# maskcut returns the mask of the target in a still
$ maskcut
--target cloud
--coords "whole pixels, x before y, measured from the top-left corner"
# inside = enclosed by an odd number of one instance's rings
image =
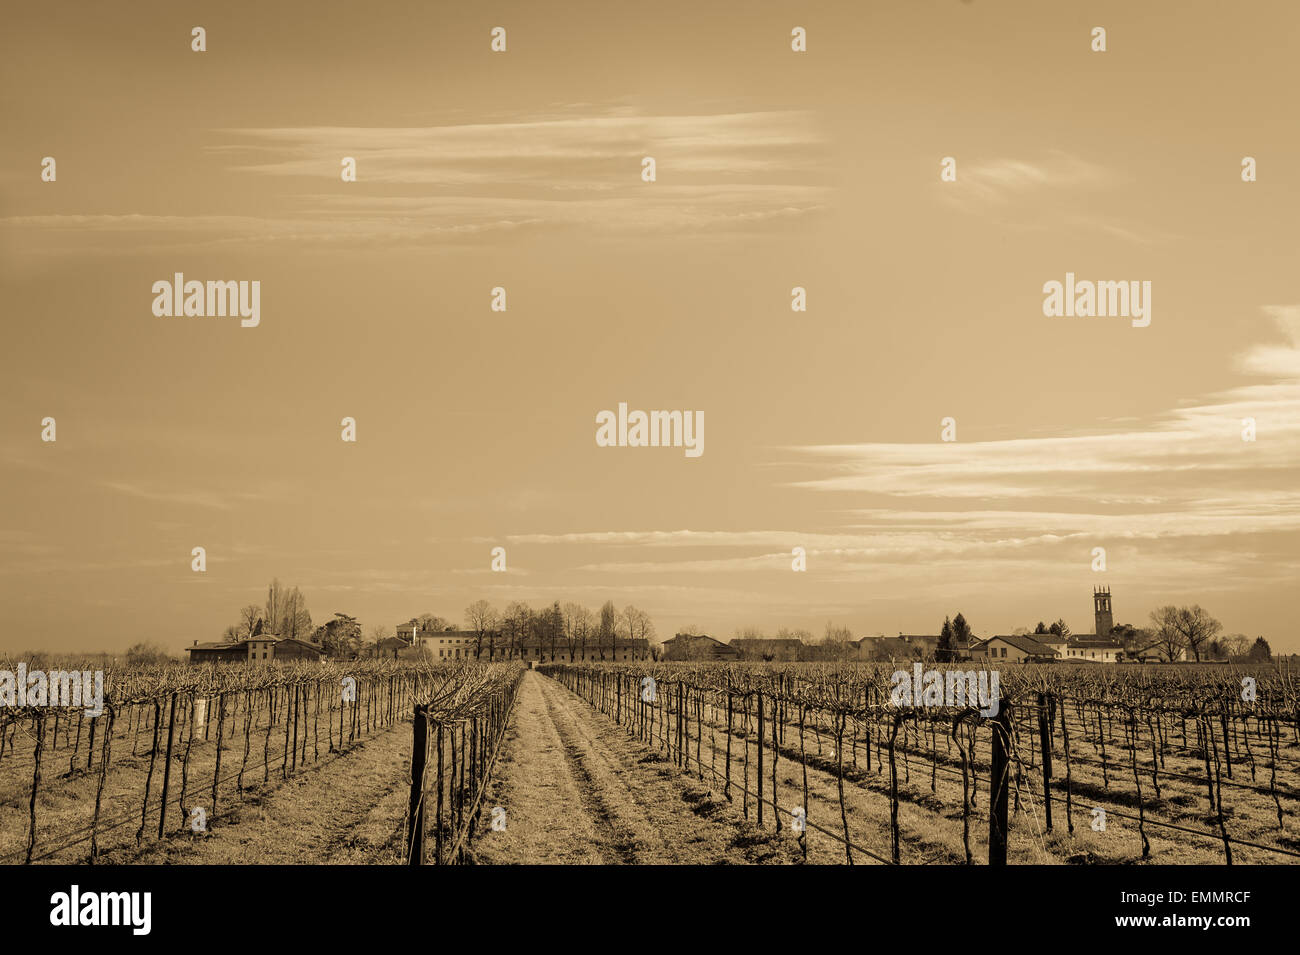
[[[1286,339],[1284,343],[1255,345],[1245,351],[1237,360],[1237,368],[1244,373],[1259,376],[1287,379],[1293,382],[1300,380],[1300,305],[1266,306],[1264,312]]]
[[[941,195],[952,201],[1001,203],[1029,193],[1047,190],[1090,189],[1111,185],[1118,181],[1118,176],[1104,167],[1061,151],[1053,151],[1047,158],[1036,161],[1007,158],[962,163],[958,157],[957,182],[944,184]]]
[[[219,131],[246,141],[219,147],[223,152],[247,155],[250,160],[235,170],[267,175],[335,179],[339,174],[341,156],[357,159],[360,182],[458,187],[478,185],[586,186],[603,184],[639,188],[641,157],[652,154],[667,172],[743,177],[804,170],[817,159],[821,138],[808,113],[795,110],[701,115],[593,115],[536,121],[414,127],[323,127],[245,128]]]
[[[184,247],[214,249],[291,243],[320,249],[457,245],[559,228],[618,234],[736,232],[789,226],[824,209],[831,189],[822,182],[823,140],[808,112],[784,111],[690,115],[642,115],[610,112],[518,122],[412,127],[291,127],[218,130],[229,142],[210,148],[215,156],[229,158],[234,171],[282,181],[284,192],[273,202],[258,193],[247,208],[222,215],[89,214],[13,216],[0,219],[0,229],[16,248],[30,254],[136,254]],[[339,188],[340,162],[347,155],[357,160],[358,182]],[[643,183],[641,162],[648,155],[657,161],[657,182]]]
[[[792,546],[804,547],[820,581],[914,580],[917,570],[950,580],[977,567],[1049,581],[1088,566],[1093,546],[1103,545],[1129,567],[1142,563],[1144,579],[1182,585],[1189,580],[1282,579],[1296,572],[1295,546],[1300,523],[1300,306],[1265,309],[1284,341],[1247,347],[1236,364],[1261,380],[1208,396],[1145,421],[1126,420],[1121,430],[980,442],[872,443],[786,448],[809,476],[785,482],[786,487],[857,502],[829,521],[820,515],[818,527],[756,529],[591,530],[557,534],[533,533],[506,537],[510,544],[577,549],[587,561],[576,569],[606,575],[787,575]],[[1242,441],[1242,418],[1257,421],[1258,441]]]
[[[115,492],[154,503],[198,507],[226,511],[232,511],[237,504],[253,501],[269,501],[285,495],[281,491],[275,491],[269,487],[259,491],[236,491],[224,493],[196,490],[179,490],[145,486],[138,483],[116,480],[100,481],[100,486]]]
[[[1099,211],[1100,194],[1124,183],[1125,174],[1057,149],[1038,159],[1001,158],[964,162],[958,157],[956,182],[935,182],[935,196],[941,203],[1015,231],[1059,231],[1063,226],[1096,232],[1141,246],[1176,237],[1172,233],[1126,222],[1127,208]]]

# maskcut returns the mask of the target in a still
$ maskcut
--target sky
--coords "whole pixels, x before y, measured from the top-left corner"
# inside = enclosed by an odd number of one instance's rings
[[[302,590],[317,623],[344,611],[371,628],[432,611],[458,623],[473,600],[634,604],[650,614],[660,640],[689,625],[726,639],[741,628],[850,626],[856,634],[931,633],[959,610],[981,636],[1062,618],[1077,632],[1092,631],[1092,587],[1111,587],[1116,621],[1141,626],[1157,605],[1201,603],[1231,632],[1265,636],[1276,650],[1300,651],[1291,619],[1300,548],[1300,292],[1296,269],[1300,12],[1294,4],[950,2],[471,5],[234,2],[192,9],[150,0],[122,9],[87,3],[13,8],[0,41],[0,281],[6,362],[0,381],[0,592],[10,619],[0,650],[117,651],[144,640],[175,650],[219,635],[273,578]],[[152,285],[179,272],[188,279],[260,282],[260,321],[154,315]],[[1044,315],[1044,287],[1070,272],[1082,280],[1151,282],[1151,322]],[[705,452],[596,445],[597,413],[630,408],[702,412]],[[791,311],[792,288],[806,288],[807,311]],[[356,182],[341,181],[342,157],[356,159]],[[791,50],[793,27],[807,30],[807,52]],[[1257,160],[1257,182],[1241,181],[1245,156]],[[491,570],[491,548],[505,547],[506,571]],[[206,51],[191,50],[192,27],[206,29]],[[342,418],[356,419],[356,442],[341,440]],[[490,49],[495,26],[506,28],[506,52]]]

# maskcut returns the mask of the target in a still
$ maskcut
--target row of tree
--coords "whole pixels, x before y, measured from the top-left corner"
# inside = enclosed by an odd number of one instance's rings
[[[596,612],[572,601],[535,609],[518,600],[499,611],[485,600],[478,600],[464,610],[465,629],[475,634],[474,657],[489,659],[523,656],[524,645],[539,646],[555,660],[566,653],[571,659],[585,657],[589,650],[601,659],[613,659],[618,639],[655,639],[654,625],[647,613],[631,605],[620,610],[609,600]],[[225,629],[223,639],[233,643],[263,634],[305,640],[319,645],[331,657],[349,658],[394,636],[388,626],[373,625],[365,636],[358,618],[338,611],[326,623],[315,627],[299,587],[285,587],[276,579],[269,585],[265,604],[248,604],[240,610],[238,621]],[[411,619],[402,629],[404,637],[408,627],[427,632],[455,631],[457,627],[449,619],[427,612]]]
[[[1184,651],[1197,661],[1208,660],[1245,660],[1251,662],[1268,662],[1271,658],[1271,649],[1264,637],[1258,637],[1252,642],[1249,637],[1241,634],[1222,636],[1222,624],[1198,605],[1184,608],[1166,604],[1150,613],[1150,633],[1168,659],[1175,659]]]
[[[536,609],[521,601],[513,601],[500,611],[485,600],[477,600],[464,610],[465,629],[475,635],[474,658],[487,660],[522,658],[529,647],[537,647],[540,655],[551,660],[587,658],[589,654],[602,659],[615,659],[618,640],[628,639],[654,641],[655,626],[647,613],[630,604],[620,611],[612,601],[607,601],[597,612],[575,602],[558,602]],[[408,621],[407,626],[425,631],[448,631],[456,628],[443,618],[432,614],[423,614]]]
[[[855,657],[854,636],[851,628],[827,621],[822,638],[817,638],[808,629],[779,627],[773,636],[769,636],[761,627],[749,626],[736,629],[730,645],[739,651],[741,660],[765,662],[817,662],[850,660]],[[710,654],[706,647],[688,645],[680,651],[686,659],[707,659]],[[702,636],[698,626],[689,626],[678,632],[687,636]]]
[[[224,629],[223,639],[232,643],[263,634],[300,639],[310,639],[313,632],[311,615],[307,607],[305,598],[297,587],[287,588],[281,585],[277,577],[269,586],[265,605],[249,604],[240,609],[238,621]]]
[[[354,616],[339,612],[322,625],[313,627],[312,617],[302,593],[298,587],[286,587],[276,578],[268,587],[266,601],[263,605],[249,604],[240,609],[238,622],[224,629],[223,639],[232,643],[262,635],[303,640],[319,645],[329,656],[347,658],[359,653],[364,642],[361,625]]]

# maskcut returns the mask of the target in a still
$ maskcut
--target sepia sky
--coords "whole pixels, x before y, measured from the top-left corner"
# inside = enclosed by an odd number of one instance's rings
[[[245,603],[261,603],[271,576],[302,589],[317,623],[339,610],[387,626],[427,610],[460,622],[470,601],[614,601],[648,610],[662,639],[688,624],[727,639],[739,628],[851,626],[857,634],[930,633],[959,610],[982,636],[1061,617],[1077,632],[1092,631],[1091,587],[1112,587],[1116,621],[1141,625],[1158,604],[1202,603],[1230,632],[1265,636],[1276,650],[1300,651],[1292,614],[1300,553],[1300,296],[1298,272],[1300,13],[1292,2],[829,2],[385,4],[233,2],[191,9],[154,0],[118,7],[87,3],[13,6],[0,39],[0,281],[6,362],[0,381],[0,589],[8,616],[0,650],[118,650],[144,639],[179,648],[219,636]],[[595,414],[628,407],[704,411],[705,453],[595,446]],[[1043,317],[1043,284],[1069,272],[1082,279],[1151,281],[1152,321]],[[261,281],[261,320],[154,317],[151,286],[179,271],[188,279]],[[491,547],[507,548],[508,572],[489,571]],[[489,51],[491,27],[507,28],[507,53]],[[791,27],[808,29],[808,52],[790,51]],[[191,27],[206,27],[207,53],[190,52]],[[1242,156],[1258,159],[1258,182],[1241,182]],[[340,181],[341,157],[356,157],[358,182]],[[791,287],[807,288],[808,312],[791,312]],[[492,287],[507,288],[508,312],[489,310]],[[1107,53],[1090,51],[1092,27],[1107,28]],[[340,441],[342,417],[357,418],[357,443]],[[190,571],[192,547],[207,548],[207,573]],[[792,547],[807,548],[808,572],[791,572]],[[939,442],[943,417],[957,419],[957,442]],[[942,157],[956,158],[958,181],[940,182]],[[641,157],[656,158],[657,182],[641,182]],[[57,443],[40,441],[44,416],[57,418]],[[40,181],[43,156],[57,159],[57,182]],[[1258,440],[1241,440],[1242,418],[1257,419]],[[1090,569],[1100,545],[1109,570]]]

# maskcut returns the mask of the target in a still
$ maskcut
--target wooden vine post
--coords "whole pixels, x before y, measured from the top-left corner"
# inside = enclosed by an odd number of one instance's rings
[[[407,859],[408,865],[424,865],[424,814],[423,799],[425,783],[425,768],[427,752],[428,721],[423,707],[417,704],[414,708],[411,783],[408,810]]]
[[[991,724],[992,734],[992,749],[990,787],[990,811],[988,865],[1006,865],[1007,850],[1008,818],[1009,748],[1011,724],[1009,701],[1004,697],[1000,700],[999,713]]]

